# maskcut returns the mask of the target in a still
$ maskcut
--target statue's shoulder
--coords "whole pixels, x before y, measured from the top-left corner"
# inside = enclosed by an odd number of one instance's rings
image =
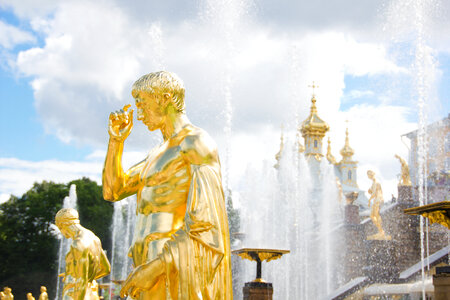
[[[97,248],[100,242],[99,238],[91,231],[85,228],[83,228],[82,232],[80,232],[79,236],[73,240],[72,247],[75,252],[79,252],[82,253]]]
[[[206,131],[193,125],[190,125],[180,145],[181,151],[187,158],[191,163],[196,164],[202,164],[212,162],[217,160],[217,147],[214,141]]]

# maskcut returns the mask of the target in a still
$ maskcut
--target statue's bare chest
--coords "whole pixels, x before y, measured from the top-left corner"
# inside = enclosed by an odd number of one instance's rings
[[[141,181],[143,186],[138,196],[138,211],[144,214],[157,211],[173,210],[177,206],[185,204],[189,187],[190,175],[189,166],[184,159],[180,151],[180,145],[163,144],[159,147],[152,150],[147,159],[147,161],[141,173]]]

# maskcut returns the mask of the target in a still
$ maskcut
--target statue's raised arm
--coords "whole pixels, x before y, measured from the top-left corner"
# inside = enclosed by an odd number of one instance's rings
[[[127,104],[123,109],[111,113],[109,117],[109,123],[108,130],[110,138],[102,176],[103,192],[104,199],[111,201],[117,201],[136,193],[138,191],[139,175],[145,162],[139,163],[131,168],[125,173],[122,166],[122,159],[124,143],[125,139],[129,136],[133,126],[133,110],[127,111],[131,105]]]

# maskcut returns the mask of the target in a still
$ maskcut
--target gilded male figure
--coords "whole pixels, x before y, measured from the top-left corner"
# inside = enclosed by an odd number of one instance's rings
[[[65,258],[66,267],[64,277],[63,300],[98,300],[97,290],[95,288],[95,280],[110,274],[110,265],[105,253],[102,248],[100,239],[91,231],[80,225],[78,212],[74,209],[70,208],[64,208],[57,212],[55,219],[55,223],[65,238],[72,239],[72,243],[70,249]]]
[[[221,181],[220,164],[216,145],[205,131],[191,124],[186,115],[184,99],[185,89],[182,81],[173,73],[162,71],[145,75],[135,82],[131,90],[137,107],[137,119],[142,121],[150,131],[160,130],[163,137],[163,143],[153,149],[144,160],[124,172],[122,166],[122,154],[125,140],[130,133],[133,125],[133,111],[128,111],[129,104],[122,110],[112,113],[109,118],[109,132],[110,138],[103,173],[103,193],[105,200],[118,201],[133,194],[137,194],[136,228],[130,251],[133,260],[134,270],[128,277],[121,290],[122,297],[128,295],[140,299],[232,299],[230,256],[227,215]]]

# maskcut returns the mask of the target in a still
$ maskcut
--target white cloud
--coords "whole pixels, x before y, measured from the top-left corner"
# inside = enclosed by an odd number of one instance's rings
[[[0,158],[0,200],[7,200],[10,194],[20,196],[32,187],[35,182],[50,181],[61,183],[66,183],[72,180],[78,179],[82,177],[87,177],[98,182],[101,182],[101,174],[102,166],[101,162],[94,162],[90,161],[86,162],[61,161],[55,160],[39,161],[37,162],[22,160],[14,158]]]
[[[29,43],[35,42],[35,37],[30,33],[8,24],[0,20],[0,46],[8,49],[20,44]]]
[[[355,99],[367,97],[372,97],[376,94],[372,91],[370,90],[360,90],[354,89],[347,93],[345,96],[351,99]]]
[[[22,18],[32,18],[36,16],[46,15],[55,9],[58,4],[58,1],[50,0],[23,0],[19,1],[11,0],[3,0],[0,4],[0,8],[7,9],[12,9],[16,15]]]

